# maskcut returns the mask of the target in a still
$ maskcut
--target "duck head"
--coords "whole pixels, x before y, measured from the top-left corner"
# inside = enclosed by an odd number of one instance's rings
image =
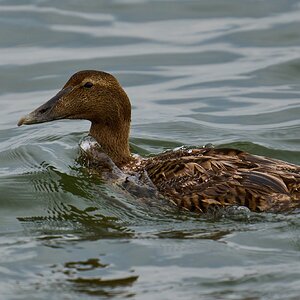
[[[88,70],[75,73],[55,96],[39,107],[19,120],[18,126],[35,124],[53,121],[63,119],[82,119],[91,121],[90,135],[94,137],[105,152],[119,165],[126,163],[130,160],[129,141],[128,143],[131,117],[131,107],[129,99],[125,92],[115,77],[110,74],[100,71]]]

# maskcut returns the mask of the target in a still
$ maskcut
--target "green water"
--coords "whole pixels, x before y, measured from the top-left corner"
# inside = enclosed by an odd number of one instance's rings
[[[0,0],[0,227],[0,299],[100,299],[104,298],[163,299],[300,299],[300,230],[299,211],[288,215],[258,214],[206,217],[153,210],[140,205],[136,199],[90,174],[80,162],[78,142],[87,134],[89,123],[85,121],[63,121],[19,128],[15,125],[20,117],[46,101],[58,91],[72,73],[82,69],[96,69],[111,72],[119,79],[130,97],[133,107],[131,141],[134,151],[141,154],[156,153],[182,145],[201,146],[208,143],[230,146],[300,164],[300,1],[257,0],[163,1],[132,0],[96,1]]]

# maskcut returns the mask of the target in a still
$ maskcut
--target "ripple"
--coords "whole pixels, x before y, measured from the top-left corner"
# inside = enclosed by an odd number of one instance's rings
[[[85,12],[67,10],[59,9],[52,7],[29,5],[1,5],[1,12],[12,13],[28,13],[43,14],[47,16],[51,15],[55,15],[67,17],[77,18],[84,19],[92,21],[112,21],[114,20],[113,16],[109,15],[110,14],[92,13],[83,13]]]
[[[148,299],[161,298],[171,299],[292,298],[299,298],[299,211],[284,215],[228,212],[203,216],[161,210],[161,204],[150,208],[115,184],[104,181],[87,167],[78,156],[78,142],[87,133],[90,123],[82,121],[62,121],[36,126],[16,128],[17,119],[52,97],[72,73],[81,69],[102,69],[115,74],[130,97],[133,106],[131,147],[136,154],[149,155],[183,145],[200,146],[211,143],[217,146],[231,147],[300,164],[299,137],[300,79],[299,1],[257,0],[242,2],[238,0],[183,1],[171,0],[166,1],[126,0],[73,2],[28,0],[26,5],[5,0],[0,6],[0,69],[1,88],[0,97],[2,111],[0,137],[0,220],[2,258],[0,272],[3,278],[0,289],[4,296],[33,299],[55,298],[90,299],[95,297]]]

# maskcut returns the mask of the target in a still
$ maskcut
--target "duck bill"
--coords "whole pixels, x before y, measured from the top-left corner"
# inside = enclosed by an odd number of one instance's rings
[[[27,125],[43,123],[65,118],[67,116],[57,113],[54,109],[58,102],[61,98],[72,90],[72,89],[73,88],[69,87],[62,90],[58,93],[52,98],[44,104],[28,114],[22,117],[19,121],[17,125],[19,126],[23,125]]]

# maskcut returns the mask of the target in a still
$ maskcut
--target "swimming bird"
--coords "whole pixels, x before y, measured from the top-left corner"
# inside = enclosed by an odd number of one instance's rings
[[[18,125],[29,125],[63,119],[82,119],[91,121],[89,134],[97,143],[106,160],[118,170],[126,174],[140,176],[138,181],[155,188],[159,194],[166,200],[182,209],[201,213],[206,211],[211,207],[245,206],[256,212],[275,212],[286,211],[300,206],[300,166],[275,159],[254,155],[236,149],[207,147],[191,149],[185,148],[165,152],[152,157],[140,158],[131,154],[129,144],[129,137],[131,117],[131,106],[130,101],[126,93],[114,76],[106,72],[91,70],[84,70],[74,74],[57,94],[47,102],[19,120]],[[101,159],[101,155],[95,154],[95,158]]]

